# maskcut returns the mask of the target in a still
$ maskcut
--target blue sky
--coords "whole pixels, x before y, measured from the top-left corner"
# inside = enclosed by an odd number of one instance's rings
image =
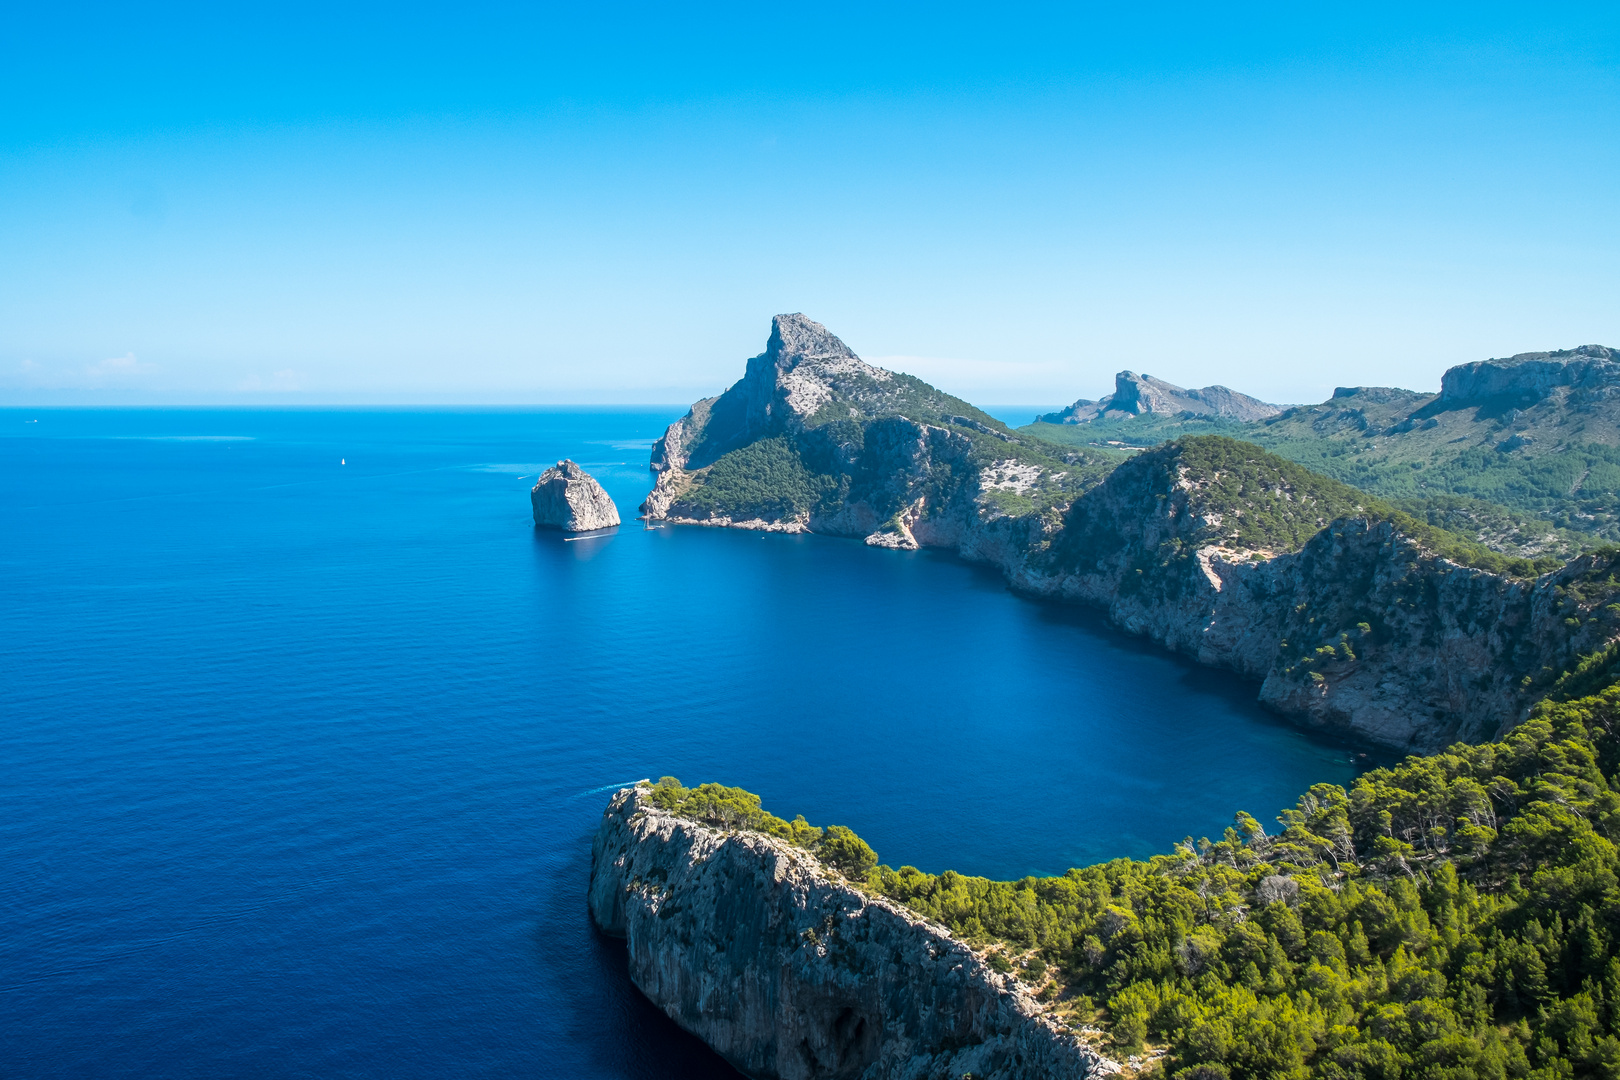
[[[1219,382],[1279,402],[1319,400],[1348,382],[1435,388],[1445,366],[1487,356],[1620,340],[1620,18],[1615,7],[1373,7],[885,6],[686,7],[617,5],[388,7],[64,6],[9,12],[0,65],[0,404],[179,402],[679,402],[724,388],[762,346],[771,313],[804,310],[873,361],[912,372],[982,403],[1057,403],[1106,392],[1122,367],[1191,385]]]

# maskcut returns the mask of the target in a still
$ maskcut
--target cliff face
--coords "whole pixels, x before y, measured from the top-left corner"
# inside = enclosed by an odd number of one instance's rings
[[[858,1077],[867,1080],[955,1080],[970,1072],[975,1078],[1078,1080],[1118,1070],[1043,1015],[1041,1007],[1010,975],[998,975],[940,927],[848,885],[808,854],[777,839],[754,833],[725,832],[665,813],[652,803],[646,786],[617,792],[594,838],[589,900],[592,917],[604,932],[627,939],[631,979],[654,1003],[751,1077],[787,1080]]]
[[[1566,394],[1610,390],[1620,383],[1620,351],[1597,345],[1587,345],[1575,349],[1517,354],[1511,358],[1495,359],[1459,365],[1444,372],[1440,397],[1424,411],[1434,413],[1471,407],[1497,405],[1522,408],[1539,403],[1562,391]]]

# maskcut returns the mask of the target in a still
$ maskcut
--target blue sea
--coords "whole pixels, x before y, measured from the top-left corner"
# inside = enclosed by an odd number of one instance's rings
[[[778,814],[852,826],[890,863],[1008,878],[1165,850],[1182,836],[1218,833],[1241,807],[1268,821],[1312,782],[1350,780],[1356,753],[1306,736],[1257,708],[1253,683],[1191,665],[1107,628],[1093,612],[1016,597],[993,571],[942,553],[877,551],[848,540],[675,527],[646,530],[632,515],[648,488],[647,448],[681,408],[635,410],[0,410],[0,1075],[9,1078],[674,1078],[736,1075],[633,991],[620,944],[594,934],[584,904],[591,834],[612,788],[661,774],[747,786]],[[527,492],[540,469],[567,455],[600,477],[627,521],[616,533],[577,542],[532,528]]]

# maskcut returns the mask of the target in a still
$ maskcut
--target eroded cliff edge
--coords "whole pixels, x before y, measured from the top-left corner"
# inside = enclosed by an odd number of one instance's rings
[[[616,792],[594,837],[589,897],[591,916],[604,932],[627,939],[631,979],[653,1002],[749,1076],[770,1080],[841,1078],[868,1080],[932,1080],[1042,1078],[1077,1080],[1116,1072],[1118,1067],[1044,1015],[1042,1007],[1012,976],[997,974],[943,928],[851,886],[806,852],[761,833],[724,831],[668,813],[652,803],[650,786],[643,784]]]

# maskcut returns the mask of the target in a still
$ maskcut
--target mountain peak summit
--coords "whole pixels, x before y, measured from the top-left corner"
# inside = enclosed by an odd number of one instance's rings
[[[794,367],[801,360],[859,360],[857,356],[846,344],[823,325],[800,313],[778,314],[772,319],[772,328],[765,355],[779,368],[785,358],[791,360]]]

